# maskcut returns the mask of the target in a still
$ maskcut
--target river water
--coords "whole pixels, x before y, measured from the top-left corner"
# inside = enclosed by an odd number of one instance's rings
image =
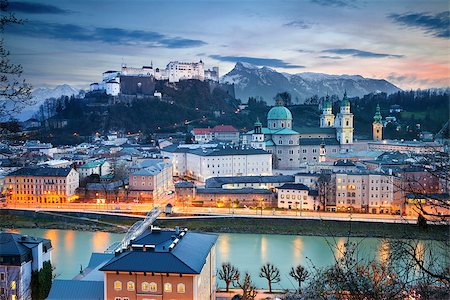
[[[330,265],[334,262],[335,258],[340,256],[347,240],[346,238],[327,238],[316,236],[279,235],[257,234],[245,234],[227,233],[220,234],[217,244],[217,268],[224,262],[229,262],[238,267],[241,272],[249,271],[257,287],[266,288],[266,281],[258,276],[260,267],[268,261],[280,269],[281,281],[273,286],[275,288],[295,288],[288,274],[291,267],[301,264],[307,267],[313,265],[319,267]],[[122,239],[123,235],[103,232],[91,232],[68,230],[44,229],[21,229],[17,231],[23,234],[51,239],[53,247],[52,258],[59,279],[70,279],[77,275],[81,267],[86,267],[92,252],[102,252],[111,244]],[[374,238],[351,238],[351,241],[359,242],[358,256],[362,258],[375,258],[381,260],[385,257],[388,246],[384,241]],[[224,282],[218,281],[219,286],[224,286]]]

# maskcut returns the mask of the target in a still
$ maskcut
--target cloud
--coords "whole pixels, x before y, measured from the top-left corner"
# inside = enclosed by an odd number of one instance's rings
[[[298,65],[294,65],[289,63],[284,62],[284,61],[279,59],[261,58],[254,57],[236,56],[228,56],[214,55],[210,55],[211,58],[221,61],[232,62],[243,62],[248,63],[259,66],[275,67],[282,68],[305,68],[305,66]]]
[[[8,6],[8,10],[14,12],[21,12],[31,14],[66,14],[70,13],[70,11],[62,9],[58,7],[52,5],[36,3],[26,2],[9,2]]]
[[[390,14],[388,17],[396,23],[400,24],[406,27],[417,28],[424,30],[426,34],[432,35],[432,36],[440,38],[450,38],[450,11],[445,11],[434,15],[427,13],[417,13],[395,14]]]
[[[295,51],[298,51],[296,52],[303,53],[313,53],[315,52],[311,50],[299,49]]]
[[[330,59],[336,59],[334,60],[338,59],[342,59],[342,57],[338,56],[330,56],[324,55],[326,56],[319,56],[319,58]]]
[[[201,46],[207,44],[204,41],[179,37],[170,37],[158,32],[139,30],[131,30],[119,28],[104,28],[100,27],[94,28],[88,28],[72,24],[60,24],[35,21],[31,21],[19,26],[11,26],[9,33],[25,36],[40,38],[45,38],[65,40],[85,42],[101,42],[113,45],[151,47],[174,48],[189,48]]]
[[[355,0],[311,0],[311,2],[322,6],[340,7],[357,8],[357,5],[355,4]]]
[[[289,27],[293,27],[303,29],[307,29],[311,28],[312,24],[301,20],[295,20],[297,21],[293,21],[283,24],[283,26]]]
[[[353,49],[327,49],[320,52],[325,53],[329,53],[341,55],[350,55],[354,57],[375,58],[386,58],[384,57],[391,58],[401,58],[405,56],[401,55],[389,54],[382,53],[378,53]]]

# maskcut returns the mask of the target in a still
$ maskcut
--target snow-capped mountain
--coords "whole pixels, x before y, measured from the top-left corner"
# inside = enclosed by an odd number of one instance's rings
[[[349,97],[362,96],[377,91],[392,93],[401,90],[397,87],[384,79],[377,79],[365,78],[359,75],[332,75],[320,73],[305,72],[296,74],[280,73],[268,67],[260,67],[245,63],[238,62],[232,70],[221,78],[221,82],[226,83],[235,83],[235,89],[236,97],[245,101],[250,97],[262,97],[270,104],[274,103],[273,97],[278,93],[286,91],[290,93],[294,102],[297,97],[301,103],[306,99],[315,95],[321,96],[337,94],[336,95],[342,96],[346,90]]]
[[[67,84],[63,84],[55,87],[56,88],[37,88],[32,91],[32,97],[34,104],[30,106],[25,107],[22,111],[14,116],[20,121],[24,121],[30,118],[38,111],[41,104],[43,104],[46,99],[54,98],[56,99],[62,96],[70,96],[74,95],[77,96],[80,92],[80,90],[74,88]]]

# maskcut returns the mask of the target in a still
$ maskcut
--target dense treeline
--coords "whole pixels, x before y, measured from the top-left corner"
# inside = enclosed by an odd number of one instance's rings
[[[72,135],[89,136],[96,132],[104,133],[113,130],[128,132],[142,132],[148,135],[155,132],[187,132],[193,127],[205,127],[223,124],[231,124],[240,130],[250,130],[258,117],[265,126],[267,113],[270,108],[263,99],[249,98],[245,109],[239,109],[240,101],[231,97],[223,90],[217,88],[211,91],[207,85],[201,82],[188,81],[176,89],[168,84],[159,87],[165,96],[162,100],[152,97],[146,97],[127,103],[108,104],[109,98],[105,94],[90,95],[83,99],[69,97],[47,100],[40,109],[36,117],[43,122],[43,129],[37,137],[43,140],[51,139],[56,143],[60,137],[69,143],[68,136],[76,142],[80,141]],[[351,98],[355,124],[355,136],[361,138],[371,138],[373,116],[378,103],[381,108],[381,113],[384,119],[388,116],[395,117],[395,121],[388,123],[384,130],[385,138],[400,139],[411,139],[418,138],[421,131],[438,132],[449,118],[449,96],[448,92],[422,91],[400,91],[394,94],[378,93],[370,94],[360,98]],[[318,127],[320,113],[319,106],[325,98],[312,97],[306,105],[293,105],[289,93],[281,93],[276,96],[284,99],[293,113],[294,129],[300,127]],[[335,102],[333,108],[335,115],[339,110],[339,101],[342,97],[333,95],[329,97]],[[390,113],[391,105],[399,105],[403,111]],[[66,120],[67,124],[58,127],[58,120]]]

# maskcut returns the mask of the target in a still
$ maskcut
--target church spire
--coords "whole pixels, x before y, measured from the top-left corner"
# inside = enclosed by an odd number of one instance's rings
[[[379,103],[378,105],[377,103],[376,112],[374,116],[374,122],[372,123],[377,124],[381,124],[382,117],[381,115]]]

